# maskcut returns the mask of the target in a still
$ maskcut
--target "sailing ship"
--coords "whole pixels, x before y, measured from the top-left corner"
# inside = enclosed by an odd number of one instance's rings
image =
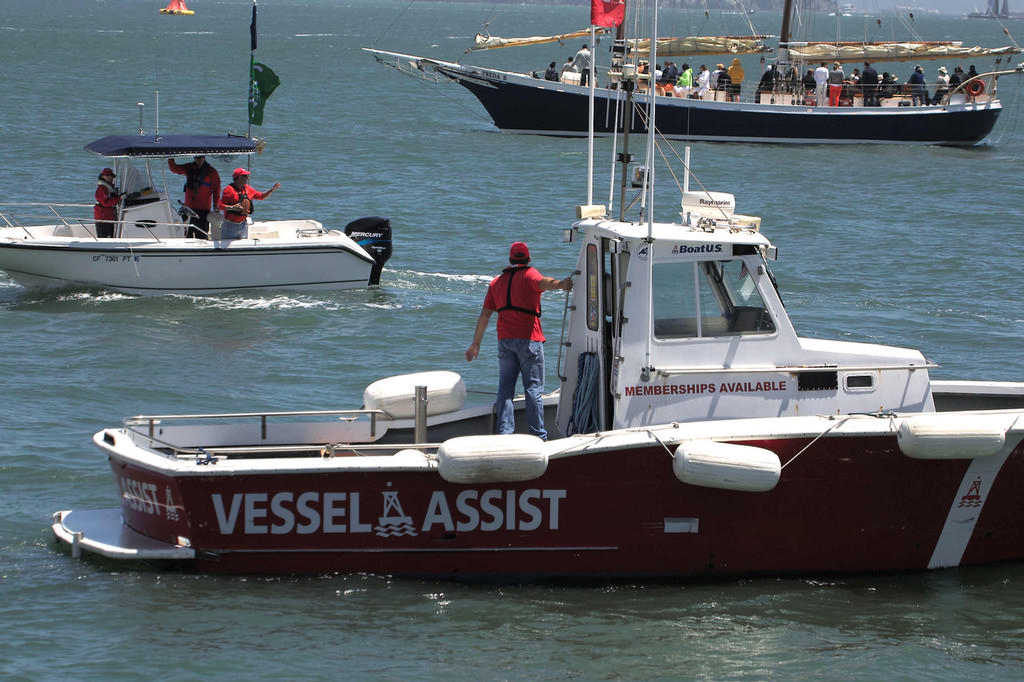
[[[180,15],[194,15],[194,11],[188,8],[184,0],[170,0],[167,6],[158,11],[163,14]]]
[[[1015,46],[989,48],[965,45],[958,41],[923,41],[876,43],[808,42],[794,40],[790,30],[795,12],[794,0],[787,0],[778,45],[776,71],[768,87],[743,85],[744,97],[730,97],[727,91],[717,88],[678,97],[673,88],[641,80],[633,102],[641,112],[650,96],[656,99],[660,134],[674,139],[754,142],[855,144],[860,143],[975,145],[991,134],[1003,107],[995,91],[999,75],[1024,72],[1021,66],[1010,67],[1011,58],[1022,51]],[[488,68],[365,47],[379,62],[411,76],[437,82],[454,82],[466,88],[478,99],[499,129],[507,132],[564,136],[585,136],[592,122],[596,135],[614,134],[617,125],[613,114],[624,97],[621,86],[623,63],[641,64],[651,49],[649,40],[625,40],[621,24],[611,51],[611,65],[596,79],[602,82],[590,89],[571,77],[558,82],[542,79],[533,74]],[[995,68],[955,87],[933,105],[926,105],[899,84],[888,83],[882,97],[865,97],[862,87],[846,87],[838,106],[822,106],[799,79],[804,70],[823,62],[852,64],[941,60],[976,60],[993,57]],[[688,58],[774,54],[764,35],[659,39],[656,52],[661,59],[676,56]],[[644,115],[628,114],[633,133],[644,133],[647,124]],[[484,40],[470,51],[504,46],[504,41]],[[537,39],[523,39],[513,44],[526,44]],[[591,114],[589,99],[592,93],[595,103]]]

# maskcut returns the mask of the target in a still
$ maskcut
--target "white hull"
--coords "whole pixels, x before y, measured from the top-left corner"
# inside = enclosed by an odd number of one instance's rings
[[[214,294],[243,289],[339,290],[367,286],[374,263],[372,258],[350,238],[338,232],[306,237],[257,237],[270,223],[257,223],[249,228],[257,238],[213,241],[179,238],[98,239],[60,236],[31,238],[20,228],[0,228],[0,267],[21,285],[30,288],[103,288],[134,295],[184,294],[189,295]]]

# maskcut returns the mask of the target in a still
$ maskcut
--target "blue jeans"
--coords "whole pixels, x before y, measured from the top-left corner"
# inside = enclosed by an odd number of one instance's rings
[[[244,239],[247,238],[248,226],[248,222],[234,223],[224,219],[221,229],[221,239],[226,240]]]
[[[513,399],[518,378],[521,373],[526,401],[526,415],[531,434],[547,440],[543,411],[542,398],[545,370],[543,342],[526,339],[502,339],[498,341],[499,382],[495,408],[499,434],[513,434],[515,430],[512,398]]]

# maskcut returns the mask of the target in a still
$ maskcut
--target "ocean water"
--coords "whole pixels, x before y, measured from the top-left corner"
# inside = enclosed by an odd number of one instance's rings
[[[258,58],[283,79],[265,111],[266,152],[253,162],[252,185],[284,187],[257,208],[264,217],[313,217],[334,226],[364,215],[387,215],[395,228],[395,253],[378,289],[337,293],[138,298],[99,292],[32,294],[0,274],[0,581],[0,678],[13,680],[206,679],[285,680],[507,680],[1024,679],[1024,567],[1019,563],[910,575],[696,584],[467,585],[361,576],[242,578],[162,573],[73,560],[53,546],[48,527],[52,511],[111,507],[117,499],[106,461],[90,443],[92,433],[139,413],[320,409],[358,406],[364,386],[393,373],[452,368],[463,374],[474,400],[488,402],[496,380],[492,331],[477,363],[463,359],[487,282],[503,265],[510,241],[527,240],[540,271],[561,278],[573,268],[576,252],[559,237],[586,196],[584,141],[499,134],[474,99],[457,85],[427,85],[378,66],[362,46],[456,59],[485,23],[494,35],[530,35],[584,26],[585,7],[311,0],[260,3]],[[692,165],[706,187],[736,194],[739,212],[758,215],[781,255],[773,270],[800,334],[917,347],[939,365],[934,377],[1024,381],[1024,350],[1021,82],[1010,76],[999,83],[1007,109],[989,143],[972,149],[694,144]],[[0,201],[90,202],[101,160],[81,150],[91,140],[140,128],[153,132],[245,132],[250,2],[194,0],[195,17],[159,16],[160,0],[0,0]],[[994,23],[922,14],[910,24],[922,37],[1001,45],[1009,41]],[[715,20],[746,33],[744,18],[675,10],[661,21],[666,33],[712,33]],[[553,44],[521,55],[479,54],[479,63],[537,70],[577,49]],[[910,19],[888,16],[879,30],[871,18],[842,19],[851,36],[903,31]],[[598,141],[598,202],[607,191],[608,141]],[[544,319],[549,338],[557,339],[561,299],[551,294]],[[659,217],[672,218],[677,194],[668,185],[658,196]],[[777,33],[777,14],[759,13],[751,18],[760,32]],[[804,24],[829,38],[836,20],[813,15]],[[555,344],[548,344],[548,388],[555,388]]]

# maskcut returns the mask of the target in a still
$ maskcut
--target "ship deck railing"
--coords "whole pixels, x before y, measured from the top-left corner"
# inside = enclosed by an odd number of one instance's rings
[[[136,445],[175,459],[254,458],[313,456],[328,458],[345,454],[359,454],[352,451],[396,451],[401,445],[379,443],[393,419],[387,412],[375,409],[272,412],[252,412],[172,415],[138,415],[122,419],[123,430]]]
[[[999,75],[1022,73],[1022,68],[1018,68],[982,74],[951,89],[939,102],[931,103],[935,93],[935,82],[925,83],[928,106],[939,106],[969,104],[984,104],[998,100],[996,90]],[[816,88],[808,88],[802,83],[780,82],[770,90],[760,90],[759,81],[745,80],[740,87],[740,94],[731,100],[740,103],[758,103],[795,106],[818,106]],[[897,108],[914,106],[914,95],[910,85],[902,82],[877,85],[879,108]],[[821,108],[864,108],[863,86],[853,83],[845,83],[839,107],[829,107],[827,101]],[[710,89],[698,98],[703,101],[729,101],[727,89],[720,87],[716,89]],[[683,98],[690,96],[677,94],[674,84],[655,83],[655,94],[667,97]],[[560,75],[566,84],[580,84],[580,73],[567,72]],[[637,91],[643,95],[649,91],[647,79],[639,77]],[[611,83],[614,89],[617,78],[598,75],[598,83]],[[969,89],[970,83],[981,84],[981,92],[973,94],[977,89]],[[695,85],[690,88],[691,94],[699,88]]]
[[[0,206],[0,227],[13,228],[20,228],[27,238],[39,238],[33,228],[45,227],[51,230],[55,225],[64,227],[73,232],[81,232],[81,236],[95,235],[93,227],[94,220],[91,209],[94,204],[37,202],[2,202]]]
[[[11,228],[11,233],[6,237],[33,240],[57,237],[100,241],[95,226],[96,221],[91,210],[94,204],[35,202],[27,203],[0,203],[0,228]],[[115,238],[149,238],[157,242],[182,232],[184,222],[161,222],[149,219],[141,220],[113,220]]]

